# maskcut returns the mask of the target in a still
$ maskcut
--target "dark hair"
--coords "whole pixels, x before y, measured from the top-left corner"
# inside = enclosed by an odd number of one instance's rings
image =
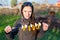
[[[33,12],[34,10],[33,6],[31,2],[24,2],[21,7],[21,12],[23,16],[23,12],[22,11],[25,6],[30,6],[32,9],[32,13],[30,18],[33,25],[34,21],[34,18],[35,20]]]
[[[32,14],[34,9],[32,3],[30,2],[24,2],[22,6],[21,7],[21,14],[23,9],[25,6],[30,6],[32,9]]]
[[[50,14],[54,14],[55,16],[55,12],[53,11],[49,11]]]
[[[32,3],[30,2],[24,2],[21,8],[21,12],[23,17],[23,12],[22,11],[25,6],[30,6],[32,9],[32,13],[30,18],[31,20],[30,19],[29,24],[33,24],[34,25],[35,24],[35,20],[34,13],[33,14],[34,9]],[[37,32],[35,31],[31,33],[33,34],[31,35],[33,35]]]

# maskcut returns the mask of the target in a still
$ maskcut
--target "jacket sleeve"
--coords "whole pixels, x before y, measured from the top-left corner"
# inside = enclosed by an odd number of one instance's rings
[[[19,29],[20,26],[21,28],[21,24],[20,23],[16,23],[15,27],[13,28],[15,29],[11,29],[13,30],[9,33],[6,33],[6,35],[9,39],[13,40],[11,39],[14,39],[15,35],[18,33]]]
[[[37,34],[37,39],[39,39],[43,37],[45,32],[44,33],[43,29],[40,29]]]
[[[45,22],[43,21],[47,19],[45,18],[40,17],[36,19],[38,20],[37,23],[40,22],[41,23],[41,27],[40,28],[37,32],[37,38],[39,39],[44,36],[45,31],[44,31],[42,27],[43,27],[42,21],[43,22]]]

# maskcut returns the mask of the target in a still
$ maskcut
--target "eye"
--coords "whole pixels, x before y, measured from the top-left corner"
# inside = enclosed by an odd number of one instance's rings
[[[31,12],[33,11],[28,11]]]

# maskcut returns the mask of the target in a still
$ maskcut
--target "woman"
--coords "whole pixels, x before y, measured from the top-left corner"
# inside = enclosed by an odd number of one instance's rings
[[[34,10],[32,3],[28,2],[27,2],[23,3],[23,4],[21,8],[21,10],[22,18],[16,22],[15,28],[12,29],[10,26],[8,26],[5,28],[6,36],[7,34],[8,38],[11,38],[8,40],[13,40],[16,34],[18,33],[19,40],[36,40],[37,38],[37,36],[39,32],[36,31],[38,30],[32,31],[28,31],[28,29],[24,30],[22,30],[22,25],[26,25],[30,26],[28,25],[33,24],[34,25],[36,21],[35,20],[33,12]],[[42,23],[43,25],[43,29],[45,32],[48,28],[47,24],[46,23]],[[8,35],[9,35],[9,36],[8,37]]]

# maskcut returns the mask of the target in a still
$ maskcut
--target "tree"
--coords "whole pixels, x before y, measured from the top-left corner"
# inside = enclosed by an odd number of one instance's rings
[[[12,7],[17,5],[17,0],[11,0],[11,5]]]
[[[32,1],[33,4],[36,4],[36,2]]]

